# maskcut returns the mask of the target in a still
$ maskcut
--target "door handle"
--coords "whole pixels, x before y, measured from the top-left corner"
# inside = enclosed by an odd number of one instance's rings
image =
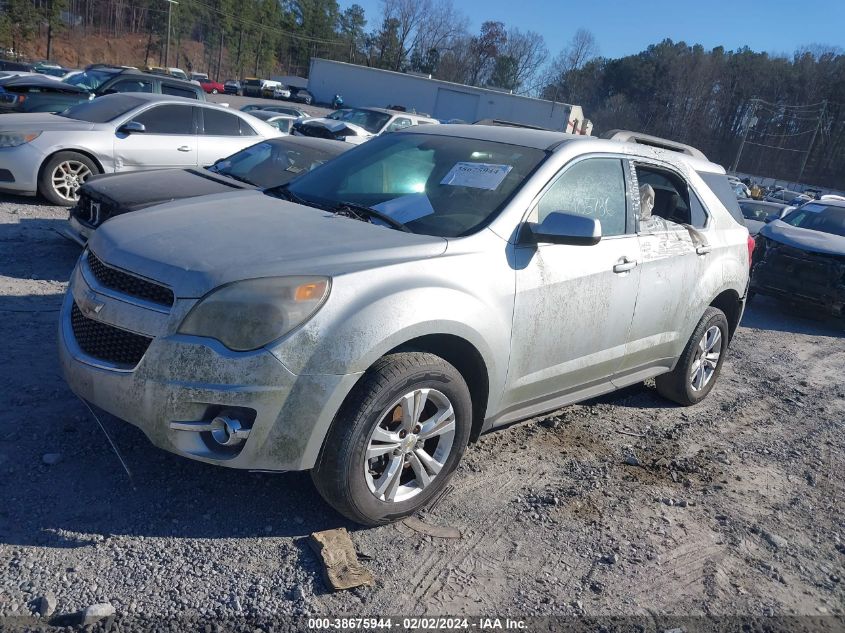
[[[701,245],[696,248],[696,253],[699,255],[705,255],[711,252],[712,250],[712,246],[708,245]]]
[[[177,148],[177,150],[181,152],[190,152],[191,150],[190,146],[184,145]]]
[[[635,268],[638,264],[638,260],[631,260],[624,256],[621,261],[613,266],[613,273],[622,273],[627,272]]]

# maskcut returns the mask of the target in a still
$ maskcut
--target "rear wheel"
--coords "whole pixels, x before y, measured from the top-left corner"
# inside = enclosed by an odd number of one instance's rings
[[[720,372],[728,346],[729,330],[727,319],[722,311],[713,307],[708,307],[695,329],[673,371],[659,376],[655,379],[657,390],[664,397],[685,406],[696,404],[705,398],[712,389]]]
[[[57,205],[70,206],[77,202],[79,187],[93,175],[100,173],[99,168],[89,157],[76,152],[69,151],[56,153],[43,166],[39,177],[38,188],[40,194],[50,202]]]
[[[407,352],[385,356],[367,372],[346,402],[332,425],[318,463],[312,472],[312,478],[319,492],[330,505],[349,518],[364,525],[379,525],[410,515],[425,505],[446,483],[460,460],[469,439],[472,407],[468,388],[458,371],[443,359],[429,353]]]

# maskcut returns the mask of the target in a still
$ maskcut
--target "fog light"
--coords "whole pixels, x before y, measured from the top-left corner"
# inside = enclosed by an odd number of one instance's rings
[[[216,416],[211,423],[211,434],[213,439],[219,444],[225,446],[235,446],[241,443],[249,435],[249,429],[242,429],[241,423],[237,420],[224,416]]]

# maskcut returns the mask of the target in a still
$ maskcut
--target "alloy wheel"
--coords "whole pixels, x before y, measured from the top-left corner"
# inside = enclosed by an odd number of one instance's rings
[[[51,183],[56,194],[63,199],[73,203],[79,199],[78,191],[81,186],[92,174],[88,166],[81,162],[76,160],[67,160],[58,164],[54,169],[51,175]]]
[[[451,453],[455,435],[455,412],[449,399],[442,393],[434,389],[422,388],[405,394],[384,411],[368,440],[364,465],[365,477],[369,490],[377,499],[387,502],[399,502],[408,500],[423,491],[437,478]]]
[[[722,350],[722,334],[719,326],[713,325],[707,329],[699,342],[690,373],[690,380],[693,391],[699,391],[705,388],[714,376]]]

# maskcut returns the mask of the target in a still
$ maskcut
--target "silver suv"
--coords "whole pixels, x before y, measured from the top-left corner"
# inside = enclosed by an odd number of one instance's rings
[[[424,505],[444,486],[470,441],[489,430],[654,377],[660,394],[685,406],[700,402],[715,385],[730,339],[742,315],[749,274],[748,234],[723,169],[687,146],[621,132],[606,140],[504,126],[421,126],[376,138],[275,190],[238,192],[177,202],[116,218],[95,232],[74,271],[61,313],[60,352],[65,379],[79,396],[141,428],[155,445],[188,458],[240,469],[311,470],[317,489],[333,507],[359,523],[374,525],[404,517]]]

